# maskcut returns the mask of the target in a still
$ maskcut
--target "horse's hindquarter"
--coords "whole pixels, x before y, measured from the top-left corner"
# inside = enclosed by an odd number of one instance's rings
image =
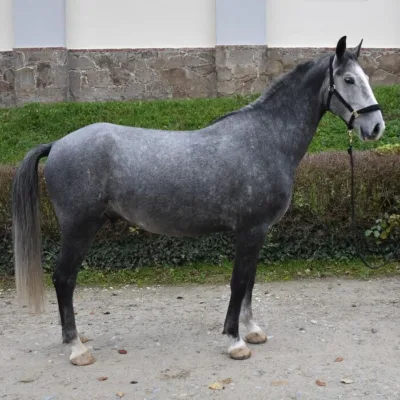
[[[71,133],[54,143],[49,155],[44,169],[44,173],[50,198],[55,208],[56,214],[61,226],[82,219],[100,216],[105,212],[108,200],[107,191],[110,178],[110,155],[113,151],[113,139],[109,133],[108,124],[94,124]]]

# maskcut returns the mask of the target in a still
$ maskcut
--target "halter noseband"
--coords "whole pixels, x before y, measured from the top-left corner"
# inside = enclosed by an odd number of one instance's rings
[[[353,128],[353,123],[356,118],[361,114],[363,114],[375,111],[382,110],[378,103],[361,109],[356,111],[352,108],[340,94],[336,89],[334,82],[333,68],[334,56],[331,56],[330,61],[329,70],[330,68],[330,81],[328,97],[327,104],[327,110],[330,111],[330,107],[331,99],[334,94],[339,100],[351,113],[351,117],[349,122],[345,121],[350,132]]]

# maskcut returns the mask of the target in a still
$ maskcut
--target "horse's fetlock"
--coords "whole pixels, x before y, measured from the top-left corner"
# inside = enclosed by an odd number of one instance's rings
[[[68,344],[72,343],[73,341],[77,339],[78,336],[76,331],[74,330],[63,330],[62,333],[63,343]]]

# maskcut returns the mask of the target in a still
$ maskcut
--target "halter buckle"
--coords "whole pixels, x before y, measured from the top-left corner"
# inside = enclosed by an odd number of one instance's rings
[[[353,142],[353,129],[350,129],[348,130],[349,142],[351,146]]]
[[[330,85],[328,91],[329,89],[329,92],[333,93],[336,89],[335,85],[333,84],[334,85]]]
[[[354,117],[354,118],[358,118],[359,117],[359,113],[357,111],[353,111],[352,113]]]

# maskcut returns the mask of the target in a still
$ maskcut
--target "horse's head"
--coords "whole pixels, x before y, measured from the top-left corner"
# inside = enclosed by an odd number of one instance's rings
[[[354,129],[358,133],[360,138],[365,141],[374,141],[379,139],[382,135],[385,129],[385,123],[381,112],[369,83],[369,79],[357,61],[361,50],[362,41],[353,51],[346,51],[346,35],[338,41],[335,55],[331,57],[330,61],[329,82],[329,90],[327,98],[327,106],[330,111],[339,116],[348,124],[349,129]]]

